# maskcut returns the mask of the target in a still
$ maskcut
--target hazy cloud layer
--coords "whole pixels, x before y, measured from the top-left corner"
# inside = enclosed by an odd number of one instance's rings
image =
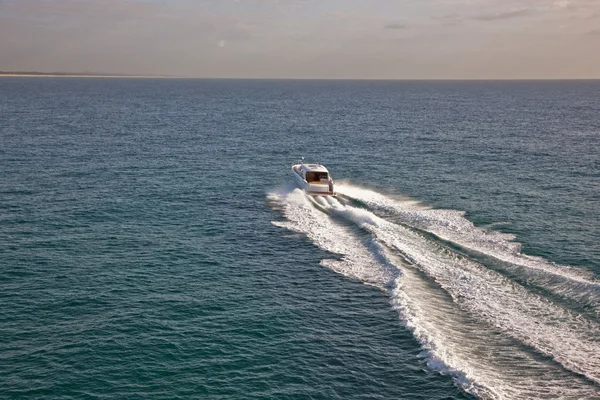
[[[392,23],[384,26],[385,29],[398,30],[404,29],[406,28],[406,24],[400,23]]]
[[[511,19],[514,18],[528,16],[535,14],[534,9],[522,9],[518,10],[515,10],[486,14],[475,16],[474,19],[482,21],[491,21]]]
[[[0,70],[59,71],[154,74],[202,77],[345,78],[600,78],[600,34],[600,0],[431,0],[419,2],[411,0],[35,0],[0,0]]]

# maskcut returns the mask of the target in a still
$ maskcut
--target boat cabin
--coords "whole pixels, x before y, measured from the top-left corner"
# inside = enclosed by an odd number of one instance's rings
[[[299,186],[310,194],[329,195],[335,195],[333,181],[327,169],[322,164],[305,164],[301,160],[300,163],[292,166],[292,170]]]
[[[327,169],[323,166],[319,164],[301,164],[300,170],[304,175],[305,180],[309,183],[314,182],[314,183],[321,182],[325,183],[329,181],[330,177]]]
[[[326,182],[330,179],[327,172],[322,172],[308,171],[306,172],[306,176],[305,178],[308,183],[315,182]]]

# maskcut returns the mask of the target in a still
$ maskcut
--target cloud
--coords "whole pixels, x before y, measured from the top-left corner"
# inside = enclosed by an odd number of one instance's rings
[[[586,33],[586,35],[595,36],[600,36],[600,29],[593,29],[595,30],[591,30]]]
[[[463,23],[465,20],[465,16],[456,14],[455,13],[453,14],[449,14],[433,18],[434,21],[439,21],[445,26],[456,26]]]
[[[480,21],[489,21],[504,20],[516,18],[529,16],[535,14],[535,11],[532,9],[521,9],[517,10],[513,10],[504,12],[485,14],[474,16],[472,19]]]
[[[402,23],[392,23],[387,25],[386,26],[385,24],[384,29],[395,30],[401,30],[406,28],[407,26],[406,24]]]
[[[572,3],[570,0],[555,0],[553,4],[554,7],[560,9],[564,9],[570,7]]]

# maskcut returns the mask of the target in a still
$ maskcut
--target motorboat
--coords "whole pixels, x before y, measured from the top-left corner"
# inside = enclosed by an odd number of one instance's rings
[[[334,190],[334,183],[326,167],[320,164],[304,164],[304,157],[299,162],[291,167],[294,178],[299,187],[304,190],[309,194],[314,195],[328,195],[332,196],[336,194]]]

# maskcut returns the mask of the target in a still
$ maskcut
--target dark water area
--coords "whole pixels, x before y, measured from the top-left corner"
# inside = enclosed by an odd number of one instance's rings
[[[0,398],[424,399],[600,397],[600,117],[600,81],[439,82],[114,79],[0,77]],[[310,199],[292,188],[290,167],[300,156],[326,165],[339,187],[337,199]]]

